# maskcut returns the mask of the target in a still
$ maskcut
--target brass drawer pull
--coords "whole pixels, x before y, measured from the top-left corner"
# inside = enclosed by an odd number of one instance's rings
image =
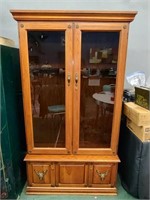
[[[43,180],[45,175],[47,172],[47,170],[39,172],[35,170],[34,171],[38,177],[40,179],[38,180]]]
[[[100,170],[96,170],[97,173],[101,181],[105,180],[106,176],[108,175],[108,171],[102,173],[98,171]]]

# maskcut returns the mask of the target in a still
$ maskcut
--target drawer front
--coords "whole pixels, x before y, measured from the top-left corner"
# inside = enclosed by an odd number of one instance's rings
[[[53,164],[47,163],[28,163],[27,165],[28,175],[28,179],[29,185],[36,186],[53,186],[55,183],[55,179],[54,181],[55,175],[55,166]]]
[[[110,185],[111,187],[115,185],[116,180],[117,168],[117,164],[111,163],[98,163],[94,164],[91,164],[89,167],[89,186],[101,186]]]
[[[56,186],[83,186],[87,185],[87,184],[88,166],[84,163],[58,163],[56,167]]]

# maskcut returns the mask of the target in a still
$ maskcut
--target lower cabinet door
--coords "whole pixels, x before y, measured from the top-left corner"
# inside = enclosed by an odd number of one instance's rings
[[[58,163],[56,166],[56,186],[65,187],[63,186],[70,187],[68,186],[74,187],[72,186],[79,187],[83,187],[87,186],[88,167],[88,165],[84,163]]]
[[[97,164],[93,164],[89,165],[89,186],[92,187],[105,187],[106,185],[112,187],[115,185],[116,180],[117,168],[117,164],[111,163],[110,164],[108,163],[104,164],[106,163],[95,163]]]
[[[28,178],[28,182],[29,186],[54,186],[55,184],[55,165],[50,163],[27,163]]]

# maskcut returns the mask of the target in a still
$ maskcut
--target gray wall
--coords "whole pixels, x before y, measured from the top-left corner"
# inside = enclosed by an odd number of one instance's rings
[[[150,74],[150,56],[148,57],[150,54],[150,40],[148,36],[150,35],[150,20],[149,22],[150,16],[150,0],[90,0],[32,0],[24,0],[26,1],[18,0],[0,0],[0,36],[6,37],[11,39],[15,41],[16,46],[18,47],[18,36],[17,23],[12,17],[9,11],[11,9],[32,9],[37,10],[35,9],[58,10],[119,10],[117,11],[126,10],[130,10],[139,11],[135,19],[130,26],[129,38],[127,58],[126,67],[126,75],[136,71],[141,70],[145,72],[147,78]],[[129,87],[125,79],[125,88]]]

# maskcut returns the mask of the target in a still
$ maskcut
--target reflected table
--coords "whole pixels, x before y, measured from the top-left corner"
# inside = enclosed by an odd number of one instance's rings
[[[114,95],[114,93],[108,92],[103,92],[99,93],[95,93],[94,92],[93,97],[96,101],[99,106],[100,102],[108,104],[114,104],[114,99],[113,101]]]
[[[114,93],[108,92],[102,92],[100,93],[95,93],[91,96],[95,99],[93,100],[96,100],[97,107],[96,120],[96,126],[98,121],[99,116],[99,112],[104,119],[107,111],[109,112],[113,112],[114,98]]]

